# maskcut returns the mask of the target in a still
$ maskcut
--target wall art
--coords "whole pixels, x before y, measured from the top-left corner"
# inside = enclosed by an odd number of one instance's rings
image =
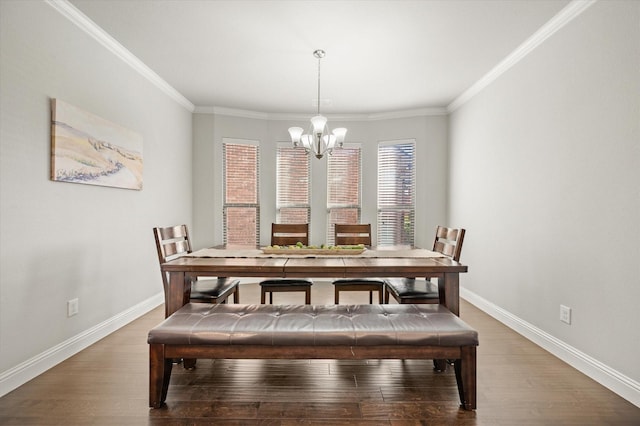
[[[142,154],[143,140],[141,135],[58,99],[51,99],[52,122],[51,131],[51,180],[58,181],[141,190],[143,181],[143,159]]]

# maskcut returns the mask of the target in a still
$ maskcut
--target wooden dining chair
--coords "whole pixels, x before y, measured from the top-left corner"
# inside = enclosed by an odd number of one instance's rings
[[[266,303],[266,295],[269,294],[269,303],[273,304],[273,293],[280,292],[305,292],[305,304],[311,304],[311,290],[312,280],[303,278],[277,278],[273,279],[264,280],[260,282],[261,292],[261,304]],[[271,236],[271,245],[287,246],[291,245],[295,245],[299,242],[306,246],[309,245],[309,223],[299,224],[280,224],[272,223]]]
[[[398,303],[405,304],[438,304],[440,299],[439,296],[438,285],[431,280],[435,278],[443,280],[443,274],[438,274],[419,279],[413,277],[405,278],[389,278],[385,279],[385,303],[389,303],[389,295],[393,296]],[[450,258],[455,261],[459,261],[465,234],[465,229],[459,228],[451,228],[439,226],[437,228],[432,250]]]
[[[379,295],[379,303],[383,304],[383,294],[385,283],[383,279],[379,278],[351,278],[347,279],[339,279],[333,281],[334,289],[334,298],[335,304],[339,304],[340,291],[369,291],[369,303],[373,304],[373,292],[377,291]],[[335,245],[348,245],[363,244],[370,247],[372,243],[371,230],[371,224],[335,224],[334,229]]]
[[[191,286],[190,301],[194,302],[215,303],[226,303],[230,295],[233,296],[234,303],[239,303],[239,280],[226,277],[209,277],[191,280]],[[153,228],[159,262],[162,264],[192,252],[192,248],[187,225],[178,225],[169,227],[157,227]],[[167,274],[162,271],[162,278],[164,287],[166,292],[169,284]]]

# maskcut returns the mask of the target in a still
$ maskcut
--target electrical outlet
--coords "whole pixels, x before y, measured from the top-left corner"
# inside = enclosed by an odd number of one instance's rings
[[[79,310],[79,300],[80,299],[77,298],[70,300],[67,303],[67,311],[68,317],[74,316],[74,315],[78,314]]]
[[[571,324],[571,308],[563,305],[560,305],[560,320],[568,324]]]

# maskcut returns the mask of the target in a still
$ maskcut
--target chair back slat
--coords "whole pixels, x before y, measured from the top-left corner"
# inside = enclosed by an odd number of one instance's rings
[[[177,226],[153,228],[158,230],[158,234],[161,241],[167,240],[180,239],[188,239],[188,230],[186,225],[175,225]]]
[[[168,227],[157,227],[153,228],[159,262],[159,264],[162,264],[184,255],[192,252],[192,251],[187,225],[179,225]],[[164,285],[168,285],[166,274],[162,273],[162,277]]]
[[[465,229],[459,228],[450,228],[441,226],[437,226],[436,235],[433,246],[433,251],[441,253],[451,258],[456,261],[460,261],[461,252],[465,233]]]
[[[191,252],[189,241],[185,240],[178,240],[174,241],[163,243],[164,257],[165,262]]]
[[[280,224],[272,223],[271,245],[279,245],[283,246],[290,245],[295,245],[299,242],[306,246],[309,245],[309,223],[301,224]]]
[[[336,245],[346,245],[363,244],[366,246],[371,246],[372,242],[371,233],[371,224],[334,224],[334,240]]]

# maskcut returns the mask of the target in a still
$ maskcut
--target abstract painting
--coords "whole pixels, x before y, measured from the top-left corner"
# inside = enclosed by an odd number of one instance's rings
[[[51,180],[140,190],[142,189],[143,165],[142,151],[143,140],[141,135],[83,110],[58,99],[51,99],[52,118],[51,137],[52,142],[51,153]]]

